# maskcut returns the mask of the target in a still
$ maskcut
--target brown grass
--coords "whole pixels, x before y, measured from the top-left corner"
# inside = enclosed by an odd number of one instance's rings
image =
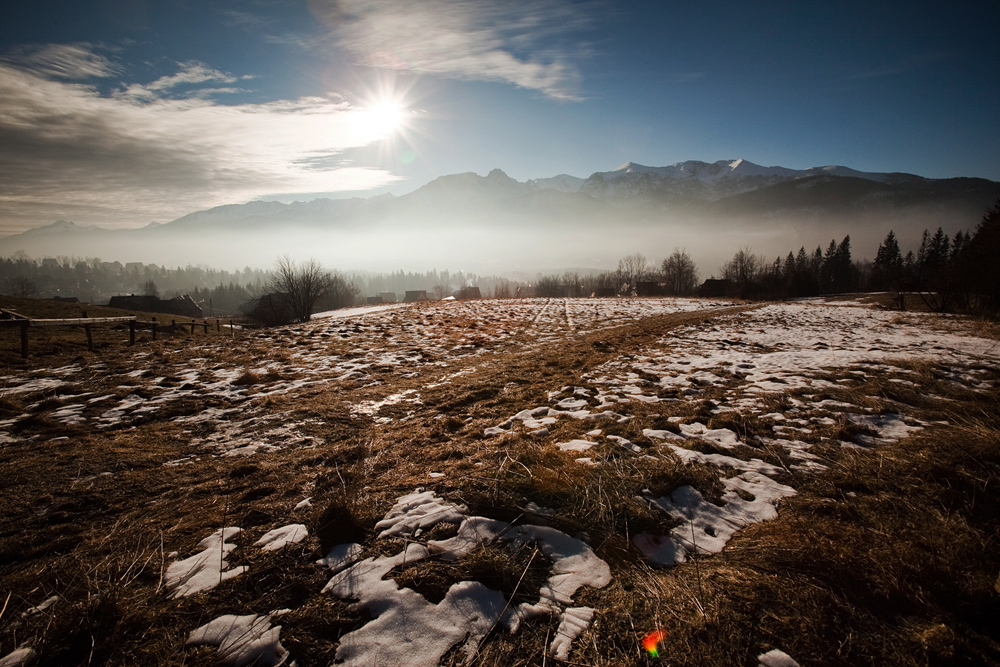
[[[818,395],[895,412],[905,402],[907,414],[938,423],[903,442],[870,451],[843,449],[835,442],[865,431],[831,410],[834,423],[802,436],[830,469],[825,475],[782,474],[800,493],[782,503],[778,520],[744,528],[722,553],[663,570],[650,568],[630,544],[636,532],[669,530],[673,522],[638,498],[692,485],[713,501],[721,494],[720,471],[704,465],[680,465],[668,446],[642,437],[642,428],[677,429],[668,416],[733,429],[748,445],[721,453],[789,465],[788,455],[753,444],[755,436],[772,437],[772,421],[734,413],[712,414],[719,390],[682,403],[629,404],[630,423],[593,425],[641,446],[636,454],[601,436],[588,453],[600,467],[581,466],[554,444],[582,433],[581,424],[561,419],[544,438],[531,438],[518,425],[507,435],[485,439],[481,433],[520,410],[548,403],[546,390],[579,383],[579,374],[621,354],[638,351],[674,326],[704,319],[705,315],[666,316],[564,340],[562,344],[452,360],[408,380],[389,369],[373,372],[382,384],[329,384],[243,403],[298,427],[313,442],[250,458],[215,456],[190,444],[215,428],[172,421],[207,406],[187,405],[151,414],[146,423],[101,431],[55,423],[51,413],[65,402],[57,395],[0,397],[0,418],[16,416],[30,403],[40,404],[16,434],[32,439],[0,446],[0,594],[12,596],[0,623],[0,656],[25,643],[39,650],[41,665],[216,665],[214,648],[184,649],[187,632],[221,614],[293,610],[280,618],[282,641],[300,665],[333,664],[338,638],[369,620],[344,601],[319,593],[330,574],[313,562],[335,544],[359,540],[369,555],[398,552],[399,540],[375,540],[374,526],[400,495],[424,486],[476,513],[511,522],[536,521],[524,512],[529,501],[556,510],[551,525],[583,538],[612,566],[613,582],[602,590],[580,589],[573,603],[596,608],[595,623],[574,643],[573,664],[648,666],[637,642],[655,626],[668,630],[665,662],[674,665],[756,665],[756,656],[772,648],[783,649],[804,665],[1000,664],[1000,634],[994,622],[1000,524],[1000,407],[995,396],[957,387],[936,364],[893,361],[896,368]],[[455,582],[473,578],[522,601],[534,601],[551,565],[528,544],[513,550],[493,544],[456,563],[430,561],[401,568],[392,577],[435,601]],[[244,369],[248,386],[265,387],[295,369],[290,355],[249,335],[239,350],[223,344],[190,352],[179,340],[152,344],[130,391],[147,390],[152,377],[176,378],[175,364],[192,356],[209,357],[209,366]],[[199,539],[227,524],[243,527],[229,563],[249,566],[249,572],[199,596],[170,601],[159,584],[171,551],[191,556]],[[558,664],[546,652],[556,621],[528,623],[515,635],[495,630],[482,645],[476,666]],[[420,389],[421,405],[385,424],[349,411],[360,400],[378,400],[408,388]],[[95,354],[108,367],[92,379],[95,394],[119,387],[136,362],[127,349]],[[264,531],[296,521],[309,526],[308,540],[275,553],[251,547]],[[352,332],[353,338],[324,343],[333,354],[359,350],[372,339]],[[286,362],[276,379],[249,372],[269,359]],[[50,611],[23,620],[21,614],[54,594],[61,599]],[[416,307],[412,316],[436,322],[441,313]],[[769,398],[768,409],[783,410],[790,396]],[[714,452],[711,442],[684,441],[687,447]],[[454,528],[441,527],[424,537],[442,539]],[[290,344],[297,335],[284,329],[274,334]],[[889,381],[893,376],[917,383],[917,389]],[[312,507],[292,509],[307,496]]]
[[[29,329],[29,358],[21,358],[21,333],[18,327],[0,326],[0,365],[15,368],[30,368],[71,363],[94,363],[110,352],[116,352],[128,346],[129,332],[127,324],[94,324],[92,328],[94,352],[88,350],[85,332],[82,326],[37,327]],[[67,319],[87,317],[112,317],[135,316],[139,322],[149,322],[155,317],[158,324],[158,341],[175,338],[196,343],[233,337],[229,329],[216,330],[216,318],[211,318],[207,333],[201,325],[206,319],[195,320],[199,323],[192,335],[190,325],[191,319],[169,314],[118,309],[88,304],[73,304],[44,299],[25,299],[0,295],[0,308],[31,318],[52,319]],[[156,345],[149,329],[136,329],[136,350],[143,350]],[[176,327],[169,327],[176,320]]]

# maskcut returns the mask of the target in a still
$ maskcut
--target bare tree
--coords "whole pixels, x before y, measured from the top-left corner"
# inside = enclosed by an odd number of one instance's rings
[[[562,275],[562,280],[565,290],[567,296],[572,297],[579,297],[581,289],[580,276],[578,272],[567,271]]]
[[[535,289],[535,295],[539,297],[563,297],[567,295],[566,289],[563,283],[559,277],[554,275],[539,276],[536,282]]]
[[[627,294],[634,294],[637,288],[637,284],[645,275],[648,271],[649,266],[646,257],[640,253],[636,253],[619,259],[617,272],[623,288]]]
[[[33,298],[39,294],[39,290],[36,284],[26,276],[9,276],[3,279],[3,285],[2,289],[3,293],[16,297],[25,298]]]
[[[332,273],[330,277],[330,286],[321,302],[324,308],[337,309],[350,306],[354,304],[360,294],[360,290],[356,285],[337,273]]]
[[[763,261],[748,248],[741,248],[730,261],[723,265],[721,271],[723,278],[744,289],[756,281],[763,267]]]
[[[286,254],[277,260],[274,274],[267,286],[267,291],[276,294],[281,294],[283,299],[287,301],[293,320],[300,322],[308,321],[314,311],[316,303],[328,293],[332,285],[332,275],[323,268],[317,260],[311,258],[299,264],[290,259]]]
[[[679,249],[675,248],[672,254],[662,261],[661,269],[666,287],[666,294],[674,296],[686,296],[694,293],[698,284],[698,272],[695,264],[685,249]]]
[[[436,284],[433,288],[433,293],[437,299],[443,299],[451,294],[451,286],[450,282],[443,282],[443,281]]]
[[[252,298],[241,305],[240,311],[243,316],[260,325],[267,326],[279,326],[291,323],[293,318],[289,303],[281,293],[271,293]]]

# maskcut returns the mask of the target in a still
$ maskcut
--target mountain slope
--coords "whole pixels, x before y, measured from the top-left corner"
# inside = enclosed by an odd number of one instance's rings
[[[634,200],[676,204],[703,201],[709,202],[787,182],[818,177],[852,178],[878,183],[919,187],[931,183],[930,179],[904,173],[875,173],[863,172],[840,166],[817,167],[804,170],[795,170],[782,167],[764,167],[742,159],[713,162],[687,161],[664,167],[649,167],[629,162],[610,172],[598,172],[589,177],[579,190],[601,199],[625,203]]]
[[[0,240],[0,256],[22,250],[33,256],[86,256],[158,263],[196,263],[267,266],[280,254],[317,258],[343,268],[386,268],[442,266],[483,267],[486,261],[497,270],[539,262],[545,266],[613,264],[621,255],[639,251],[652,256],[669,252],[674,247],[687,247],[698,260],[714,264],[744,244],[768,255],[850,234],[860,256],[873,255],[879,241],[892,228],[903,245],[917,243],[922,229],[941,226],[950,234],[975,227],[982,215],[1000,196],[1000,183],[973,178],[929,179],[906,173],[866,173],[838,165],[801,170],[760,166],[745,160],[687,161],[664,167],[650,167],[632,163],[582,179],[566,175],[519,182],[497,168],[485,176],[467,173],[442,176],[406,195],[284,203],[271,201],[229,205],[192,213],[165,224],[129,230],[106,230],[65,221]]]

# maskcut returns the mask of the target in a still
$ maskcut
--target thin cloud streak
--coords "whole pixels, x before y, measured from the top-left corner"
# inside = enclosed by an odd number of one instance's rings
[[[95,53],[91,44],[85,43],[51,44],[19,48],[9,55],[3,58],[4,62],[31,70],[42,76],[76,80],[108,77],[118,73],[118,68],[102,55]]]
[[[197,62],[178,63],[183,69],[176,74],[164,76],[149,84],[132,84],[123,90],[116,93],[117,97],[139,100],[155,100],[162,94],[178,87],[185,87],[209,82],[216,83],[228,84],[237,82],[241,78],[230,75]],[[225,88],[203,89],[192,92],[192,96],[196,94],[200,97],[205,97],[208,92],[240,92],[239,89],[229,87]],[[251,77],[241,77],[246,79]]]
[[[179,73],[146,85],[140,101],[122,91],[107,97],[88,85],[45,78],[32,71],[0,63],[0,201],[0,212],[9,232],[49,223],[61,217],[72,217],[76,222],[106,226],[139,226],[155,220],[162,222],[198,209],[274,193],[305,193],[366,190],[383,186],[399,178],[384,170],[340,164],[331,159],[348,149],[361,147],[384,139],[371,121],[371,112],[351,105],[337,96],[311,97],[260,104],[222,105],[200,97],[197,88],[180,100],[156,96],[180,85],[234,81],[238,78],[200,65],[188,65]],[[317,161],[329,159],[329,168],[316,168]]]
[[[538,0],[528,3],[496,3],[477,0],[426,0],[422,2],[403,0],[310,0],[312,12],[331,29],[340,47],[346,49],[360,65],[430,74],[465,80],[501,81],[541,92],[552,98],[579,101],[580,72],[572,63],[572,55],[553,46],[556,38],[585,26],[588,20],[569,5],[558,0]],[[517,53],[531,53],[528,58]]]

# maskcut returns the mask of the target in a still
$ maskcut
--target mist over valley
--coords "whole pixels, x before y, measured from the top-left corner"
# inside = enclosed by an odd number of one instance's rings
[[[1000,196],[1000,182],[972,178],[930,179],[908,174],[863,173],[840,166],[800,170],[759,166],[744,160],[725,160],[712,163],[689,161],[658,169],[630,163],[610,172],[598,172],[585,179],[563,175],[518,182],[497,168],[485,176],[469,173],[442,176],[406,195],[290,202],[256,201],[194,212],[167,223],[126,230],[79,225],[63,220],[0,240],[0,255],[22,251],[31,256],[98,257],[110,261],[154,263],[167,266],[206,265],[229,270],[270,266],[278,254],[300,259],[311,257],[337,269],[381,271],[451,268],[482,273],[544,273],[574,267],[611,269],[622,255],[641,251],[655,258],[685,247],[707,278],[739,248],[747,247],[764,257],[776,257],[804,246],[809,250],[850,234],[858,257],[873,257],[879,242],[893,229],[903,249],[916,249],[924,230],[942,227],[947,234],[973,229],[987,208]]]

